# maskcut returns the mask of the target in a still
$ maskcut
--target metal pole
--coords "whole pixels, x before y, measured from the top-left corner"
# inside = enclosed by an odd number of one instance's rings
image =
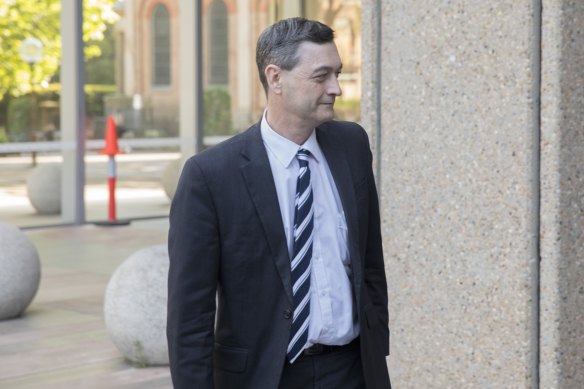
[[[37,125],[38,105],[36,93],[35,91],[33,78],[34,76],[34,62],[29,62],[30,80],[30,86],[31,90],[30,97],[31,95],[30,117],[31,139],[33,142],[37,142]],[[32,165],[35,166],[37,165],[37,155],[36,151],[32,151]]]

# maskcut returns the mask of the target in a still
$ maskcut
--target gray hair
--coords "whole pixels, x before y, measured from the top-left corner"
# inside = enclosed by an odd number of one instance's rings
[[[264,30],[258,38],[256,50],[256,61],[258,68],[260,80],[267,95],[268,87],[267,80],[265,74],[265,70],[268,65],[273,64],[285,70],[291,70],[296,66],[299,60],[296,54],[299,46],[302,42],[307,41],[320,44],[332,42],[334,38],[334,31],[326,25],[317,21],[309,20],[298,17],[278,21]]]

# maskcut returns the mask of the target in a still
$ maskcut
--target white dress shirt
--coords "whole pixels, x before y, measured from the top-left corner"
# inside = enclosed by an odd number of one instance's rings
[[[313,254],[311,262],[310,309],[310,318],[307,348],[313,344],[344,345],[356,338],[359,333],[350,278],[352,274],[350,259],[348,254],[346,221],[338,192],[326,160],[318,144],[314,130],[305,143],[300,146],[276,133],[269,125],[266,119],[266,110],[261,121],[261,133],[268,155],[274,179],[290,256],[292,255],[293,243],[294,203],[299,166],[296,154],[301,147],[310,151],[309,166],[311,173],[311,182],[313,194],[314,222]]]

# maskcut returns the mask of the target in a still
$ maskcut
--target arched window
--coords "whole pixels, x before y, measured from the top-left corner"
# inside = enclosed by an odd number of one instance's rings
[[[228,52],[228,14],[226,4],[221,0],[215,0],[210,4],[209,11],[209,26],[208,30],[209,34],[209,85],[227,85],[229,81]]]
[[[171,50],[170,27],[170,19],[168,9],[163,5],[159,4],[154,9],[152,15],[152,82],[154,86],[169,86],[171,83]]]

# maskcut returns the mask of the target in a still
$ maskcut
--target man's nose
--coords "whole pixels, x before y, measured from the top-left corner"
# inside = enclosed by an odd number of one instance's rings
[[[336,77],[331,80],[327,93],[330,95],[341,96],[342,94],[342,89],[339,82],[337,78]]]

